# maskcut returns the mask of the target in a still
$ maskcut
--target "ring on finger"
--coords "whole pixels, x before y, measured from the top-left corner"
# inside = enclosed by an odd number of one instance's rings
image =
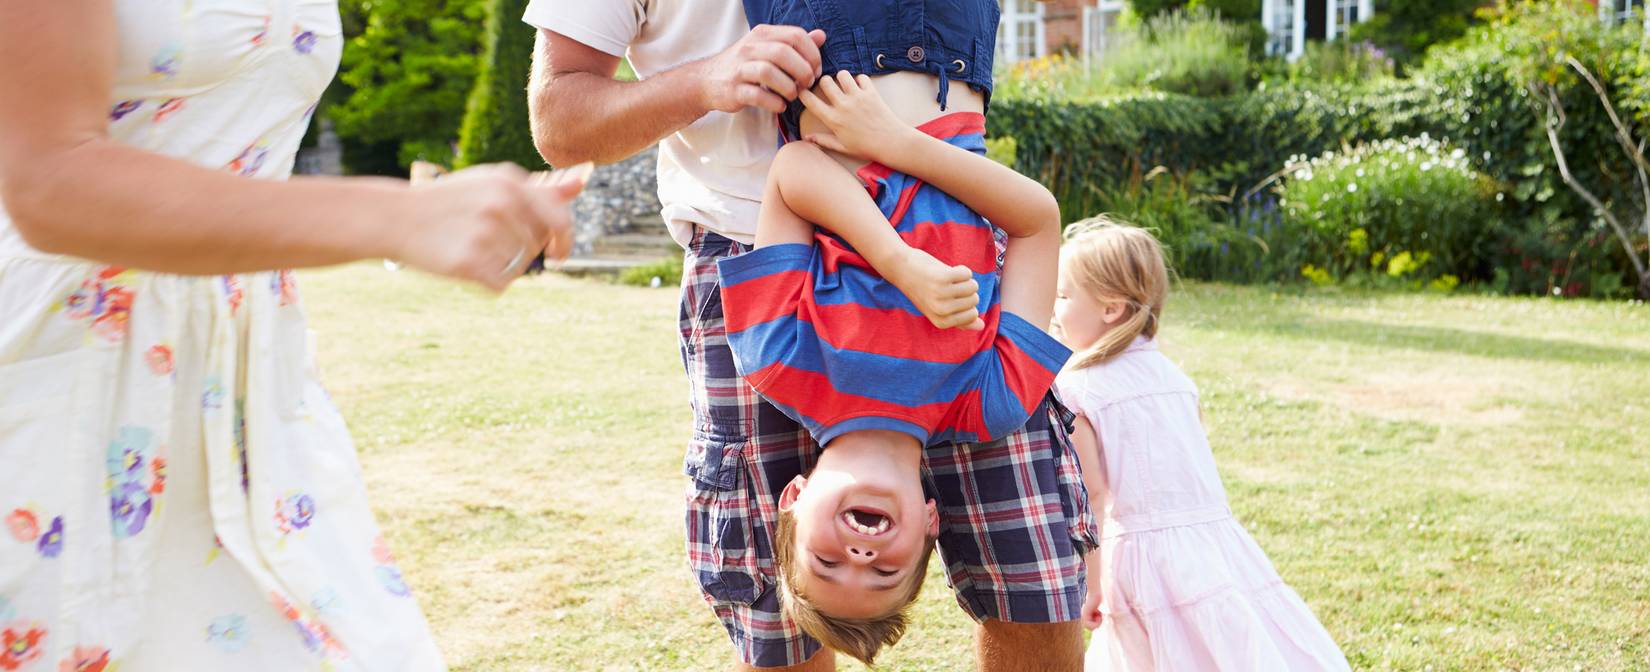
[[[514,256],[500,272],[500,276],[507,276],[514,272],[525,257],[528,249],[520,246]]]

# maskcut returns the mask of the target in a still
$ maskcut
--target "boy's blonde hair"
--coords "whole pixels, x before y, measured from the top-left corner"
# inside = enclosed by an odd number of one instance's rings
[[[1079,369],[1105,363],[1123,353],[1138,337],[1155,338],[1169,286],[1169,274],[1162,247],[1156,238],[1145,230],[1100,216],[1071,225],[1066,232],[1067,241],[1061,251],[1061,272],[1070,281],[1101,301],[1121,301],[1127,304],[1127,317],[1087,349],[1074,355],[1068,367]]]
[[[865,619],[836,618],[823,613],[796,589],[795,518],[791,511],[780,511],[776,522],[772,546],[774,560],[778,568],[781,612],[807,634],[818,640],[826,647],[850,656],[869,666],[883,647],[895,645],[907,628],[909,607],[918,597],[926,576],[929,560],[935,547],[935,539],[927,538],[911,576],[903,600],[892,612],[878,617]]]

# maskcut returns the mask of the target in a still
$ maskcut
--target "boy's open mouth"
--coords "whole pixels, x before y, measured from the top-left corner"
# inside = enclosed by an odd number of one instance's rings
[[[861,534],[869,536],[877,536],[887,532],[893,526],[890,518],[881,512],[859,508],[852,508],[842,513],[842,519],[849,528]]]

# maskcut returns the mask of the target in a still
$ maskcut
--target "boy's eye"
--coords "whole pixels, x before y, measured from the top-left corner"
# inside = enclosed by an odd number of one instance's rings
[[[887,577],[891,577],[899,573],[897,570],[887,571],[878,569],[874,569],[874,570],[878,576]]]
[[[834,568],[841,563],[827,561],[819,556],[815,555],[815,559],[825,568]]]

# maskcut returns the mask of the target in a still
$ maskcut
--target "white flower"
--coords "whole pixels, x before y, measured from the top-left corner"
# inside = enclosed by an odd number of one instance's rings
[[[1347,187],[1348,193],[1356,193],[1358,189],[1358,185],[1355,183],[1350,183]]]

